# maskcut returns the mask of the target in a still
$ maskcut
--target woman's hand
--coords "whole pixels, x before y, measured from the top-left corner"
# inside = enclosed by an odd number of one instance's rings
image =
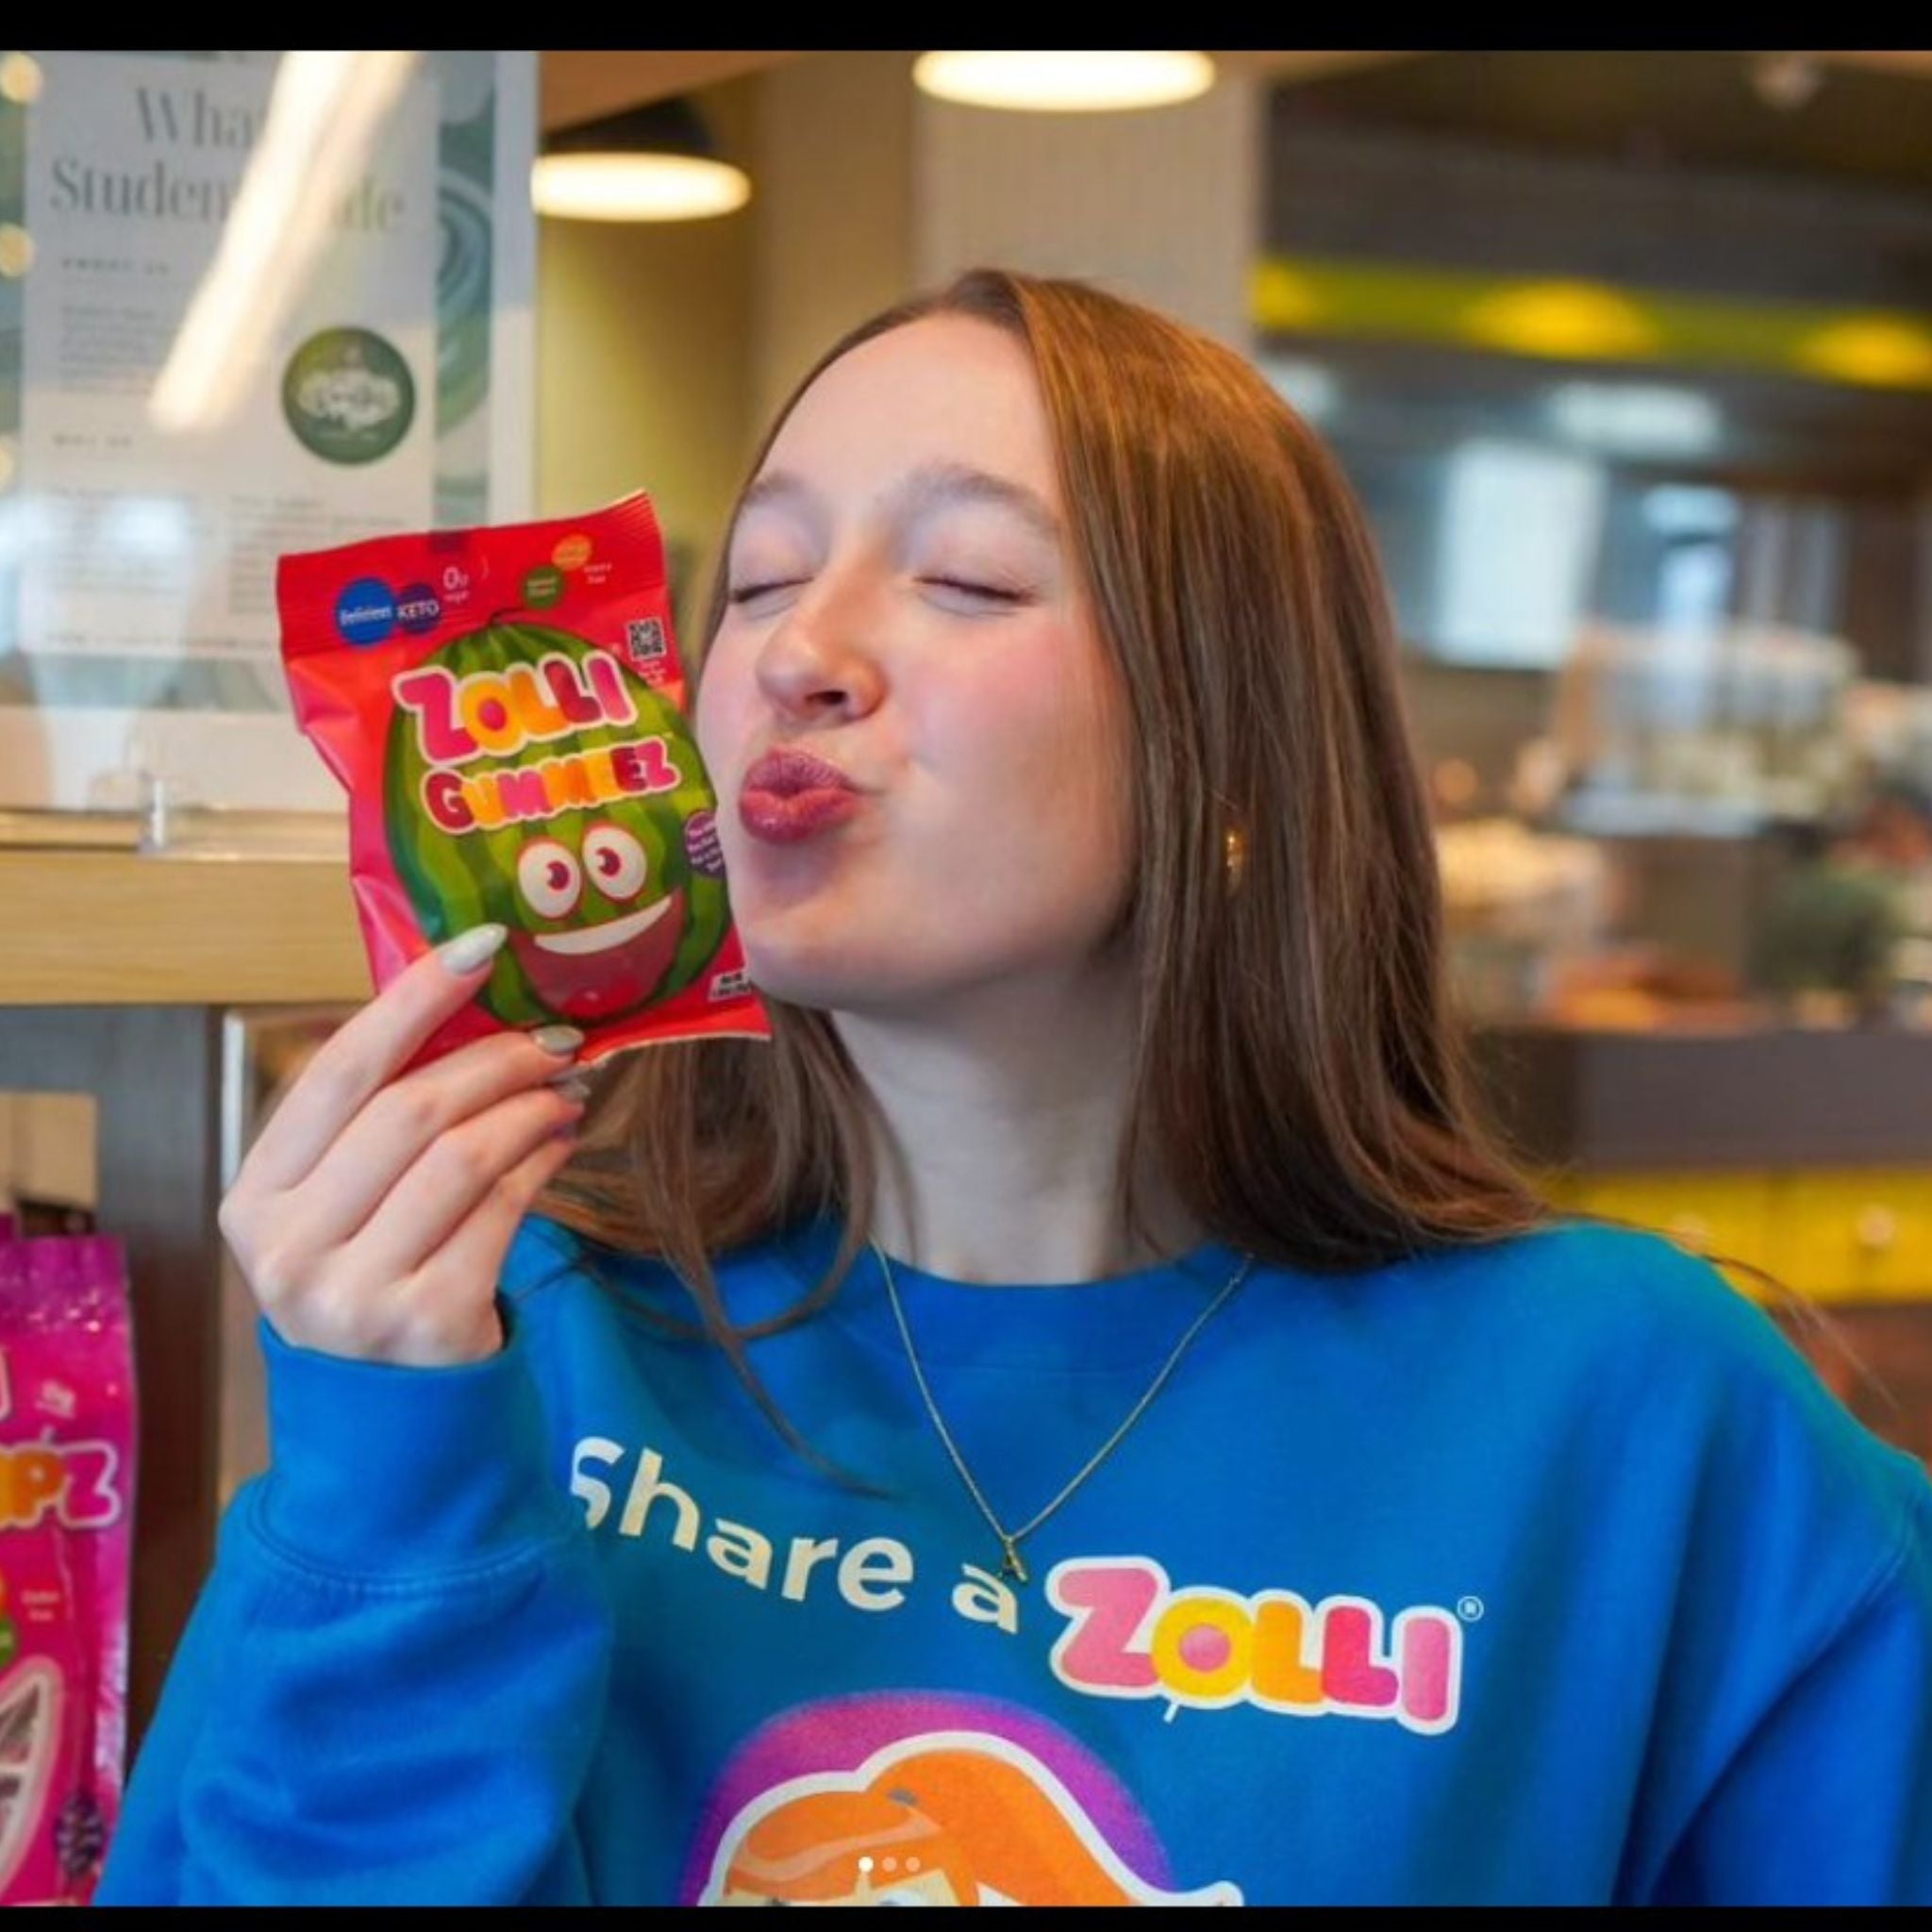
[[[491,1035],[398,1077],[399,1072],[444,1021],[473,996],[507,934],[501,926],[479,926],[416,961],[320,1048],[262,1131],[220,1210],[220,1226],[266,1317],[285,1342],[338,1356],[410,1366],[448,1366],[483,1358],[503,1345],[495,1296],[501,1262],[523,1215],[569,1158],[587,1091],[567,1070],[583,1036],[568,1026]]]

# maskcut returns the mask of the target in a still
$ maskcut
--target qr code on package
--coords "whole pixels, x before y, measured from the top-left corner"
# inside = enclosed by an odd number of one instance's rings
[[[628,619],[625,624],[625,644],[629,657],[640,665],[663,660],[667,648],[663,623],[658,618]]]

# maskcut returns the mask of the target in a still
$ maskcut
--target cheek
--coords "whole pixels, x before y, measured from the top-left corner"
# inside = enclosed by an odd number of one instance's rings
[[[1124,757],[1124,717],[1110,671],[1076,637],[1056,630],[974,668],[974,686],[955,704],[952,713],[960,727],[974,732],[978,763],[1024,783],[1034,796],[1094,813],[1118,791]]]
[[[1110,669],[1085,641],[1058,627],[975,660],[932,707],[929,740],[938,765],[950,768],[958,792],[971,798],[979,837],[998,843],[1034,871],[1088,895],[1109,893],[1131,860],[1132,818],[1126,774],[1128,766],[1126,713]]]

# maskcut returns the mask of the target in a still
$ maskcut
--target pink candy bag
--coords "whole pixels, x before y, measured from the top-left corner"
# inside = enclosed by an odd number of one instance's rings
[[[90,1235],[0,1243],[0,1905],[85,1904],[91,1898],[118,1810],[123,1782],[136,1411],[125,1263],[118,1241]]]

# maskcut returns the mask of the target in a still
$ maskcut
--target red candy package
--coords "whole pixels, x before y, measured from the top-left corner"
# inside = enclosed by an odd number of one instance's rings
[[[641,1044],[713,1034],[769,1038],[770,1021],[749,983],[728,904],[713,791],[685,717],[686,685],[675,641],[661,536],[649,499],[639,493],[585,517],[517,525],[396,536],[279,559],[277,582],[283,657],[297,721],[349,793],[352,883],[375,981],[381,988],[419,954],[479,924],[502,923],[510,934],[479,994],[425,1049],[425,1058],[493,1030],[569,1023],[585,1031],[584,1064]]]
[[[0,1242],[0,1905],[82,1905],[90,1900],[119,1809],[124,1772],[136,1411],[125,1264],[119,1243],[101,1236]]]

